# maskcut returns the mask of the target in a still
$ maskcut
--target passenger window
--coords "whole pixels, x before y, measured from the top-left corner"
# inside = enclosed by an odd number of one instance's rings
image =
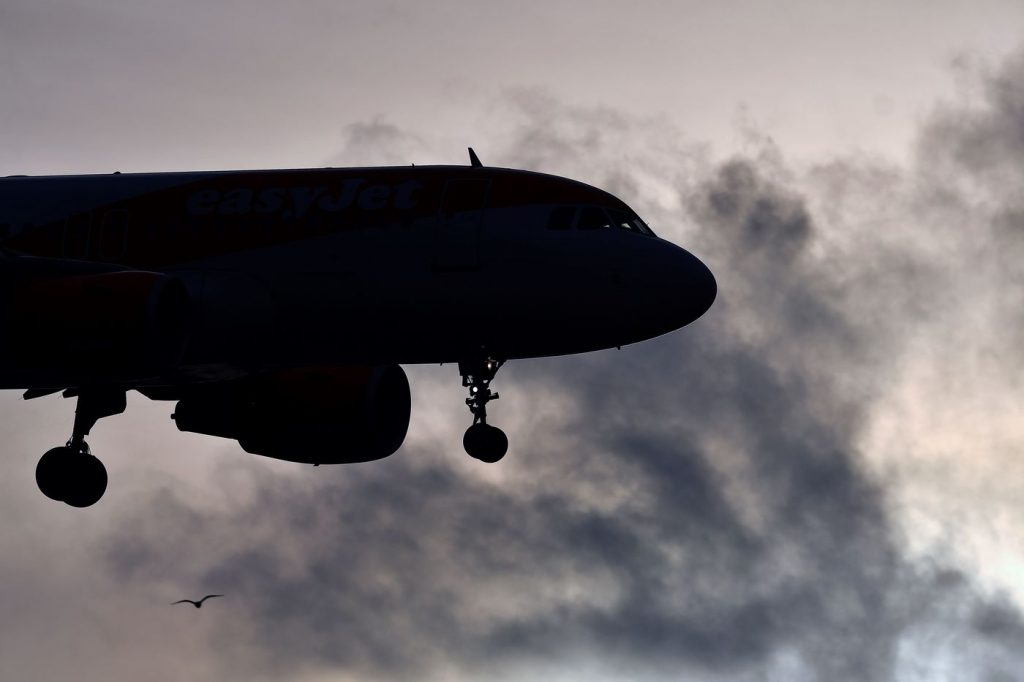
[[[584,207],[581,212],[577,227],[578,229],[585,230],[606,228],[611,225],[606,214],[602,209],[595,207]]]
[[[564,206],[553,209],[547,225],[547,229],[558,230],[566,230],[571,228],[575,218],[576,212],[576,207],[572,206]]]

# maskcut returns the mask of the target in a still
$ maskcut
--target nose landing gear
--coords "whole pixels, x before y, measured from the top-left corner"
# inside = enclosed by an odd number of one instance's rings
[[[92,455],[84,439],[99,419],[123,412],[126,406],[126,399],[124,390],[106,389],[86,389],[79,394],[72,437],[65,446],[51,449],[42,456],[36,468],[36,480],[41,492],[49,498],[64,502],[73,507],[87,507],[96,503],[103,495],[107,486],[107,472],[102,462]]]
[[[469,397],[465,401],[474,417],[473,423],[466,431],[463,440],[464,449],[472,457],[488,463],[495,463],[503,458],[508,448],[508,438],[501,429],[486,423],[486,406],[489,401],[498,399],[499,395],[491,391],[489,386],[499,368],[503,365],[504,361],[488,357],[480,360],[459,363],[459,370],[462,377],[462,385],[469,388]]]

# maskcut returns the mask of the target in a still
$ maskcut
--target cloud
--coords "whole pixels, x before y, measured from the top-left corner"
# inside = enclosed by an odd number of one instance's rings
[[[335,158],[336,164],[346,166],[373,165],[407,165],[427,157],[428,146],[424,138],[377,117],[369,122],[356,122],[346,125],[343,130],[344,144],[342,151]]]
[[[661,122],[607,109],[572,109],[543,93],[519,90],[501,100],[510,131],[495,162],[574,174],[632,198],[679,235],[694,235],[694,249],[717,273],[721,296],[713,309],[690,328],[621,352],[514,363],[498,376],[504,399],[492,412],[494,421],[523,425],[511,433],[512,451],[497,469],[466,462],[458,451],[460,425],[447,425],[447,445],[415,440],[389,461],[280,476],[251,461],[233,465],[247,471],[255,493],[203,507],[167,491],[141,502],[147,512],[125,518],[105,540],[105,560],[112,573],[130,585],[160,579],[232,594],[239,620],[216,635],[227,675],[273,677],[317,667],[375,679],[469,677],[590,660],[626,676],[692,674],[714,679],[900,680],[935,656],[948,657],[963,674],[1001,675],[1019,660],[1022,614],[1006,596],[991,595],[956,570],[923,564],[909,555],[891,506],[893,489],[862,453],[863,432],[875,417],[881,387],[909,361],[903,324],[936,315],[931,305],[917,306],[905,287],[951,290],[939,277],[944,255],[921,245],[913,215],[898,214],[904,237],[852,241],[839,234],[871,197],[884,194],[891,171],[857,160],[835,160],[805,183],[772,145],[720,162]],[[1004,216],[1015,205],[994,189],[980,214],[961,193],[963,180],[1010,174],[1019,128],[1015,83],[1019,59],[993,78],[989,97],[979,111],[937,117],[923,132],[929,152],[944,160],[948,175],[921,172],[924,184],[899,197],[901,208],[943,193],[949,200],[921,214],[928,225],[948,226],[955,215]],[[394,159],[420,144],[419,137],[375,120],[349,126],[346,155]],[[854,203],[829,217],[809,193],[826,174],[833,190]],[[936,652],[935,631],[972,646]],[[435,379],[413,388],[440,396]],[[991,669],[983,657],[993,653],[1008,663]],[[510,393],[545,397],[535,402],[508,400]]]

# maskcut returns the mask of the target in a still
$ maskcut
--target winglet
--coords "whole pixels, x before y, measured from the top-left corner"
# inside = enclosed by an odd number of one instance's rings
[[[471,165],[471,167],[478,168],[483,165],[475,152],[471,146],[468,149]]]

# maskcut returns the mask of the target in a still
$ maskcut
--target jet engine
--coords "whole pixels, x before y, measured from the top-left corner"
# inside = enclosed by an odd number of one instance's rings
[[[83,374],[113,376],[165,369],[180,361],[186,346],[191,319],[191,309],[188,292],[180,281],[164,274],[138,271],[121,271],[62,276],[22,277],[9,286],[4,307],[6,325],[0,339],[5,354],[22,368],[42,367],[59,371],[70,379]]]
[[[329,464],[362,462],[384,458],[396,452],[403,442],[408,428],[411,404],[409,385],[404,371],[398,364],[374,367],[338,367],[295,369],[207,387],[179,400],[173,417],[180,430],[234,439],[249,453],[300,463]]]

